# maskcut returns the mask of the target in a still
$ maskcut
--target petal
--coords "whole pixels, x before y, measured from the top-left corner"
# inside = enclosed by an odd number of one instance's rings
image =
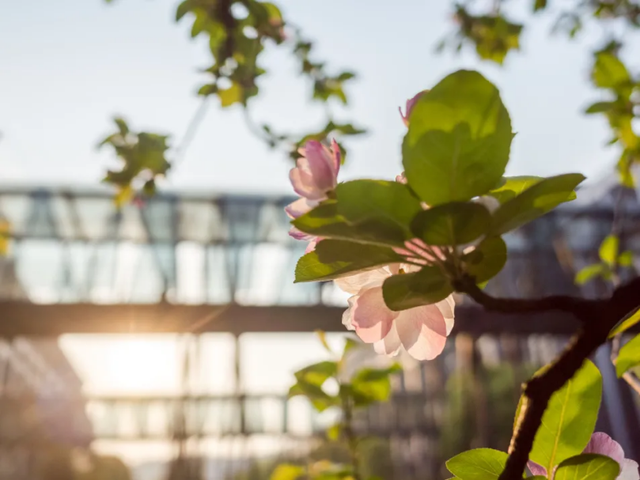
[[[333,170],[336,178],[336,180],[340,169],[341,161],[341,152],[340,148],[335,139],[332,139],[331,144],[331,154],[333,162]]]
[[[355,328],[356,333],[365,343],[373,343],[382,340],[389,332],[397,313],[390,310],[384,302],[381,287],[375,287],[364,290],[364,292],[356,296],[351,319],[352,324]]]
[[[632,460],[628,459],[624,459],[621,465],[621,470],[620,474],[616,480],[639,480],[640,476],[638,468],[638,463]]]
[[[295,201],[285,207],[285,212],[291,219],[295,219],[306,213],[316,206],[318,202],[310,201],[306,198],[302,197]]]
[[[347,277],[340,278],[335,280],[335,284],[346,293],[357,294],[366,286],[370,287],[377,286],[381,286],[384,280],[389,276],[389,272],[382,268],[364,271]]]
[[[291,237],[297,240],[305,240],[310,241],[315,238],[314,236],[306,233],[294,227],[291,227],[288,233]]]
[[[547,473],[546,469],[542,466],[532,461],[528,461],[527,464],[528,469],[529,469],[533,476],[542,476],[546,477]]]
[[[327,148],[317,141],[308,141],[305,146],[305,152],[306,162],[313,178],[315,185],[324,192],[335,188],[336,183],[337,173],[333,165],[334,161],[331,154]],[[299,162],[305,163],[303,159],[299,159]]]
[[[396,320],[396,325],[401,343],[410,355],[419,360],[431,360],[441,353],[446,343],[447,329],[446,323],[444,317],[436,305],[426,305],[402,311]]]
[[[397,175],[395,179],[397,183],[407,184],[408,182],[407,180],[404,172],[403,172],[399,175]]]
[[[348,299],[348,303],[349,307],[344,311],[342,318],[342,323],[347,329],[351,331],[355,330],[352,323],[352,318],[354,306],[358,296],[353,296]]]
[[[451,332],[454,325],[454,313],[455,303],[452,294],[445,299],[435,304],[438,308],[442,314],[444,318],[446,326],[446,335],[448,336]]]
[[[291,169],[289,177],[294,190],[297,194],[311,200],[321,200],[325,198],[325,193],[317,187],[312,176],[302,168],[298,167]]]
[[[381,340],[373,344],[373,347],[376,353],[390,356],[394,356],[398,354],[401,347],[400,339],[399,338],[396,327],[394,322],[388,334]]]
[[[592,453],[605,455],[613,459],[621,465],[624,458],[624,452],[621,446],[608,435],[602,432],[595,432],[592,436],[583,453]]]

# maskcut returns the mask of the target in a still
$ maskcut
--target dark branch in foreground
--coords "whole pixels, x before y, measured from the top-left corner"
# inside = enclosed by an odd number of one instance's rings
[[[537,300],[503,299],[492,297],[478,288],[472,278],[465,278],[454,285],[457,291],[465,293],[488,310],[505,313],[527,313],[560,310],[572,313],[582,322],[583,326],[561,354],[544,373],[530,380],[524,387],[524,402],[517,420],[509,449],[509,458],[499,480],[517,480],[522,478],[534,440],[551,396],[573,377],[585,361],[598,347],[606,342],[612,328],[631,311],[640,306],[640,277],[625,285],[618,287],[609,299],[587,300],[573,297],[559,296],[548,297]]]

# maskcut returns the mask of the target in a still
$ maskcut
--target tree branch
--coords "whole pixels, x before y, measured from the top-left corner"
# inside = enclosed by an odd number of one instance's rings
[[[571,313],[583,322],[583,326],[561,354],[544,373],[530,380],[524,387],[524,401],[514,431],[509,449],[509,458],[499,480],[518,480],[522,478],[534,440],[551,396],[571,379],[584,362],[598,347],[606,342],[612,328],[632,310],[640,306],[640,277],[616,289],[609,299],[590,300],[565,296],[553,296],[532,300],[495,298],[487,294],[477,287],[472,278],[467,277],[455,282],[454,288],[459,291],[465,293],[488,310],[506,313],[528,313],[560,310]]]

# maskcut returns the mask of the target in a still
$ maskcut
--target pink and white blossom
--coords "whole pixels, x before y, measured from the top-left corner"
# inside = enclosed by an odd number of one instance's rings
[[[295,192],[302,197],[308,200],[315,201],[320,201],[326,199],[328,192],[334,190],[337,184],[337,178],[340,167],[340,150],[335,140],[332,141],[331,148],[327,148],[318,141],[314,140],[310,140],[299,151],[302,157],[297,160],[297,166],[290,170],[290,180]]]
[[[399,272],[400,265],[396,264],[364,272],[334,281],[344,291],[353,295],[348,299],[349,307],[343,314],[343,323],[349,330],[353,330],[365,343],[372,343],[376,353],[396,356],[402,347],[413,357],[419,360],[431,360],[443,351],[447,337],[453,328],[455,303],[451,296],[435,304],[416,307],[398,312],[390,310],[383,301],[382,286],[385,279]],[[403,270],[416,271],[415,267],[402,265]]]
[[[620,466],[620,473],[616,480],[640,480],[640,475],[638,469],[638,463],[624,457],[624,452],[621,446],[607,434],[602,432],[595,432],[592,436],[583,453],[587,453],[604,455],[609,457],[616,461]],[[540,475],[547,476],[547,472],[545,468],[536,463],[529,461],[527,466],[533,475]]]
[[[428,89],[420,92],[410,99],[406,101],[405,110],[404,115],[400,106],[399,108],[400,114],[404,123],[408,128],[410,115],[412,110],[419,99],[424,93],[428,92]]]
[[[290,219],[295,219],[311,210],[328,197],[328,193],[336,187],[340,164],[340,150],[336,142],[332,140],[330,149],[315,140],[310,140],[299,151],[302,157],[297,160],[297,166],[290,170],[290,180],[294,189],[302,197],[285,207],[285,211]],[[298,240],[314,241],[317,237],[305,233],[292,226],[288,235]]]

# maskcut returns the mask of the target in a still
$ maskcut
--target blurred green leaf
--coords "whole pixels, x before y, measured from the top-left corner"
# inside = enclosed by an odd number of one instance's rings
[[[279,464],[275,469],[271,475],[269,480],[297,480],[305,476],[306,472],[305,468],[301,466],[289,464]]]
[[[534,12],[545,9],[547,6],[547,0],[535,0],[534,5]]]
[[[496,235],[502,234],[519,227],[541,216],[560,204],[572,200],[576,197],[574,190],[585,178],[582,174],[566,174],[547,178],[538,182],[524,190],[523,192],[501,205],[493,214],[492,233]]]
[[[589,441],[594,430],[602,395],[602,377],[597,367],[590,360],[586,360],[580,370],[559,390],[553,394],[546,409],[542,419],[543,428],[539,429],[536,435],[529,459],[541,465],[548,471],[553,471],[554,467],[563,461],[582,452]],[[519,418],[521,404],[515,417]]]
[[[336,441],[340,438],[341,432],[341,426],[340,424],[336,424],[331,426],[327,429],[326,433],[328,440],[332,441]]]
[[[640,335],[637,335],[620,349],[616,362],[616,372],[618,377],[621,377],[627,370],[640,364]]]
[[[447,461],[446,466],[449,471],[461,480],[497,480],[504,469],[508,458],[508,454],[500,451],[488,448],[478,448],[460,453]]]
[[[582,454],[569,458],[560,463],[554,475],[554,480],[615,480],[618,476],[620,472],[620,466],[617,461],[605,455],[593,454]]]
[[[317,328],[314,332],[320,341],[322,345],[328,353],[333,353],[331,348],[328,343],[326,337],[326,333],[322,330]]]
[[[316,245],[315,251],[306,254],[300,258],[296,266],[295,275],[295,282],[303,282],[335,279],[378,266],[402,262],[402,257],[395,253],[391,248],[357,243],[340,240],[327,239],[320,242]]]
[[[613,234],[609,234],[603,241],[600,246],[599,251],[599,255],[601,260],[610,266],[615,264],[618,256],[619,244],[619,238]]]
[[[633,265],[633,263],[634,255],[632,251],[625,251],[620,254],[617,261],[618,264],[623,267],[629,267]]]
[[[491,237],[485,239],[476,246],[474,250],[462,256],[462,260],[466,268],[467,273],[473,277],[477,283],[482,283],[488,281],[500,272],[506,263],[507,259],[507,247],[504,241],[501,237]]]
[[[313,385],[322,386],[326,380],[336,375],[338,366],[336,362],[332,361],[325,361],[310,365],[298,371],[294,374],[298,381],[302,380]]]
[[[512,135],[509,115],[500,98],[498,90],[478,72],[461,70],[448,76],[429,91],[422,95],[412,110],[410,124],[403,143],[403,164],[409,185],[426,203],[432,206],[453,201],[465,201],[486,193],[497,186],[501,179],[508,161]]]
[[[606,271],[606,267],[601,263],[597,263],[599,264],[594,264],[585,266],[577,273],[575,277],[575,281],[578,285],[582,285],[595,278],[603,275]]]
[[[387,401],[391,393],[391,388],[390,375],[403,371],[400,365],[396,363],[390,367],[385,369],[375,369],[365,368],[358,371],[351,380],[351,393],[354,399],[355,405],[359,407],[368,405],[375,402]]]
[[[617,89],[621,87],[628,87],[631,82],[630,74],[623,63],[613,53],[607,52],[600,52],[596,54],[596,59],[592,75],[593,80],[596,86],[603,88]]]
[[[602,113],[610,111],[616,106],[616,102],[601,101],[603,102],[597,102],[589,106],[585,111],[585,113],[589,114]]]
[[[243,88],[239,84],[234,82],[228,89],[220,90],[219,89],[217,93],[223,108],[230,106],[236,103],[243,103],[244,101],[243,92],[244,94]]]
[[[452,293],[453,289],[448,279],[438,267],[423,267],[420,271],[413,273],[407,273],[395,275],[387,278],[383,284],[383,295],[385,303],[392,311],[400,311],[424,305],[432,304],[442,300]]]
[[[491,216],[486,208],[478,203],[466,202],[453,202],[436,206],[426,210],[419,211],[411,223],[411,229],[415,236],[423,240],[427,245],[444,246],[455,246],[470,243],[486,233],[490,227]]]

